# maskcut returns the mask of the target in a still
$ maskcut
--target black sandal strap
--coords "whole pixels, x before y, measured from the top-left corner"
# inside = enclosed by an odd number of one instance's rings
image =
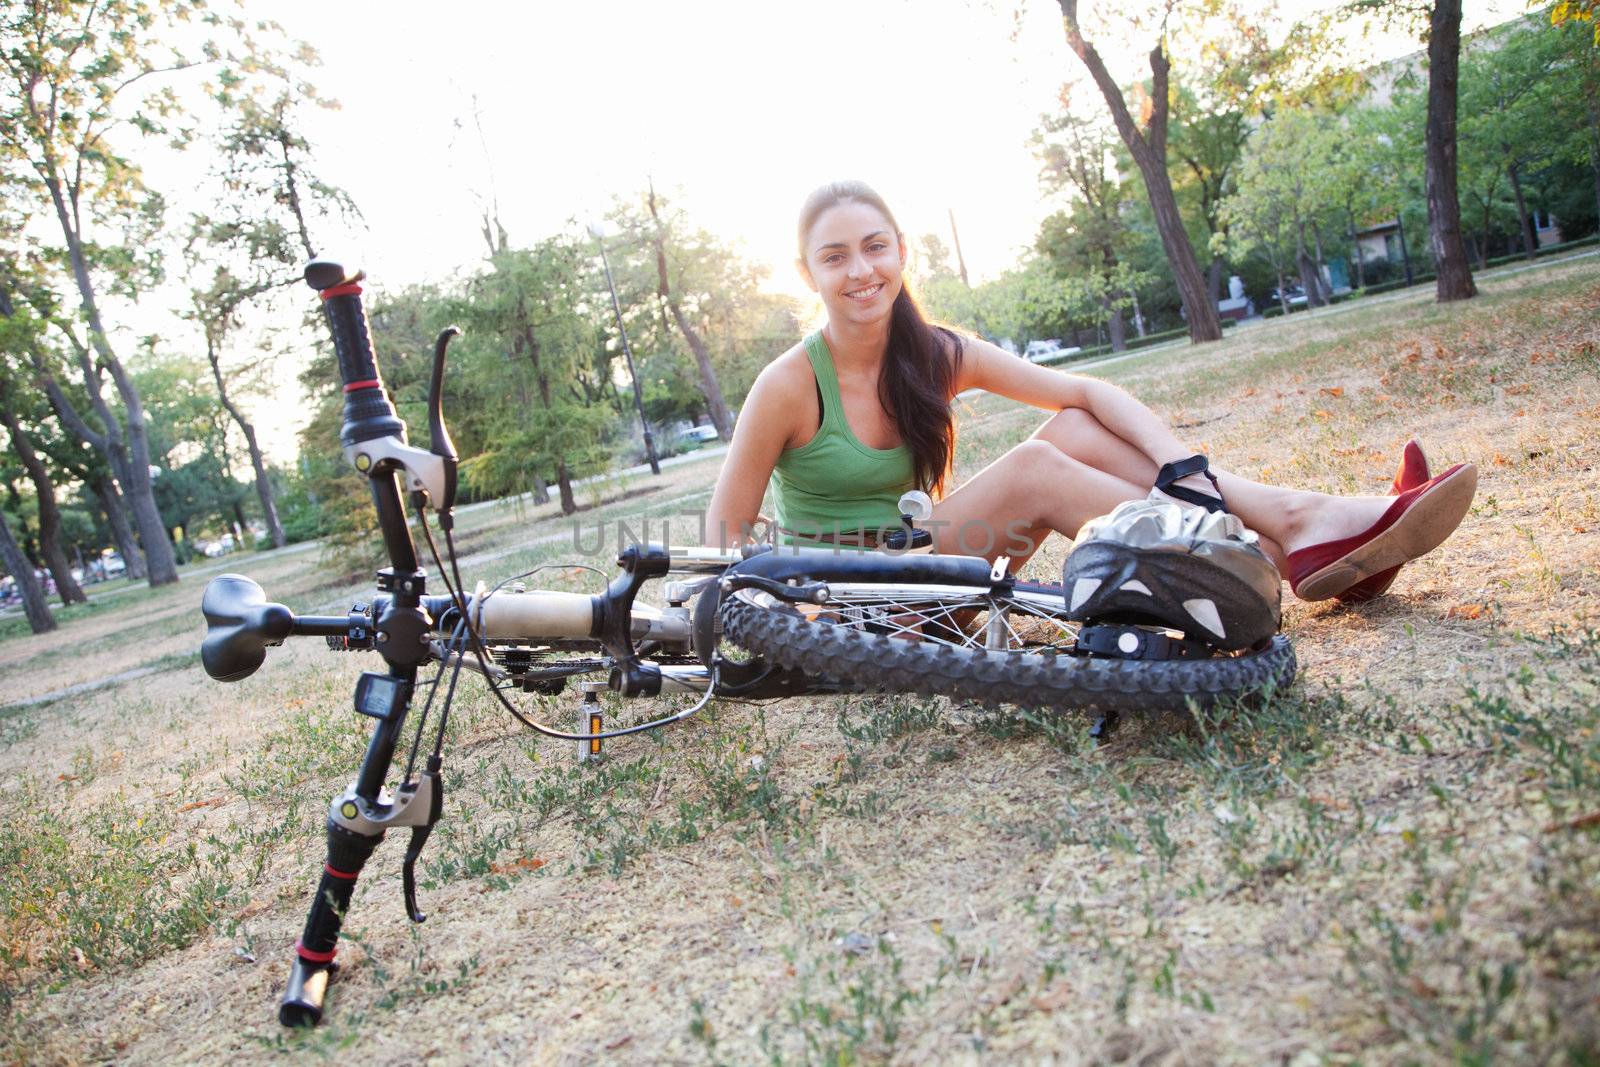
[[[1208,458],[1203,454],[1197,454],[1188,458],[1163,465],[1159,470],[1154,485],[1156,489],[1180,501],[1201,507],[1210,512],[1228,512],[1217,478],[1209,472]],[[1217,494],[1213,496],[1174,483],[1193,474],[1203,474],[1212,484]]]

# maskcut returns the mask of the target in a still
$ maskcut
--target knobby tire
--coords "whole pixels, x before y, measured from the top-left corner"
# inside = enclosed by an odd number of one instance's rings
[[[930,641],[916,641],[808,619],[785,604],[766,607],[736,595],[724,602],[723,631],[731,641],[780,665],[837,680],[868,691],[914,693],[1061,711],[1138,712],[1182,711],[1192,703],[1202,708],[1271,688],[1281,690],[1293,682],[1297,667],[1292,645],[1279,633],[1264,648],[1239,655],[1190,660],[1136,660],[953,647]]]

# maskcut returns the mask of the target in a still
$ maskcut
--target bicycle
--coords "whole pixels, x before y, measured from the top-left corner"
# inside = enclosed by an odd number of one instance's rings
[[[462,585],[453,537],[457,458],[442,416],[442,381],[452,326],[436,342],[428,398],[429,450],[413,447],[382,385],[361,300],[362,273],[329,260],[313,260],[304,278],[319,293],[336,352],[345,400],[340,442],[347,460],[367,479],[389,563],[377,573],[377,595],[340,616],[297,616],[245,575],[223,574],[207,584],[201,607],[209,628],[200,653],[206,672],[219,681],[241,680],[263,665],[267,648],[291,636],[323,636],[334,649],[377,651],[388,670],[360,675],[353,710],[376,721],[356,778],[328,807],[326,859],[294,957],[278,1017],[285,1026],[314,1025],[321,1020],[345,912],[364,866],[389,829],[411,829],[401,876],[408,917],[420,923],[413,870],[443,805],[442,751],[455,686],[463,668],[482,674],[500,704],[520,722],[546,736],[573,742],[590,757],[608,740],[681,722],[717,698],[763,699],[849,691],[912,692],[1055,710],[1097,710],[1104,729],[1123,711],[1184,709],[1291,683],[1296,669],[1292,646],[1275,628],[1227,640],[1160,623],[1126,606],[1131,548],[1109,541],[1089,565],[1117,580],[1079,579],[1070,606],[1063,586],[1022,582],[1006,572],[1006,561],[929,553],[930,536],[910,512],[884,542],[888,551],[853,553],[754,545],[735,550],[633,544],[619,554],[620,574],[598,595],[479,586],[469,593]],[[507,692],[557,693],[572,679],[602,673],[606,681],[586,681],[578,731],[558,730],[529,718],[508,699]],[[595,696],[604,689],[630,699],[682,693],[701,698],[683,711],[607,731]],[[401,493],[408,492],[446,594],[428,594]],[[426,688],[401,779],[392,791],[386,785],[415,698]],[[637,601],[646,582],[672,576],[663,609]],[[422,759],[424,735],[447,673],[429,751]],[[431,509],[446,544],[442,556],[426,517]],[[437,663],[431,682],[418,686],[418,671]],[[751,655],[727,656],[724,639]]]

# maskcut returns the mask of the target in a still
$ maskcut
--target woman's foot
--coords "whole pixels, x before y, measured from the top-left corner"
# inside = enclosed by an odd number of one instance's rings
[[[1303,524],[1299,534],[1286,540],[1287,576],[1296,595],[1305,600],[1329,599],[1374,576],[1430,552],[1449,537],[1464,517],[1476,492],[1477,470],[1472,464],[1460,464],[1435,478],[1394,498],[1323,498],[1306,507],[1312,520]],[[1375,518],[1371,515],[1375,508],[1383,509]]]
[[[1419,442],[1413,439],[1408,441],[1404,447],[1400,464],[1391,486],[1391,496],[1395,496],[1425,483],[1432,477],[1426,456]],[[1342,604],[1353,605],[1367,602],[1385,594],[1401,568],[1397,566],[1374,575],[1337,594],[1334,598]]]

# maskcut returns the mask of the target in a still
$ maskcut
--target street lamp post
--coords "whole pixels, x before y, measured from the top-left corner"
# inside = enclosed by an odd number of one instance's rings
[[[635,406],[640,421],[649,464],[653,475],[659,475],[661,471],[650,427],[643,411],[641,390],[630,344],[621,313],[620,306],[603,239],[603,232],[599,223],[592,223],[589,228],[599,247],[609,292],[631,379]]]

